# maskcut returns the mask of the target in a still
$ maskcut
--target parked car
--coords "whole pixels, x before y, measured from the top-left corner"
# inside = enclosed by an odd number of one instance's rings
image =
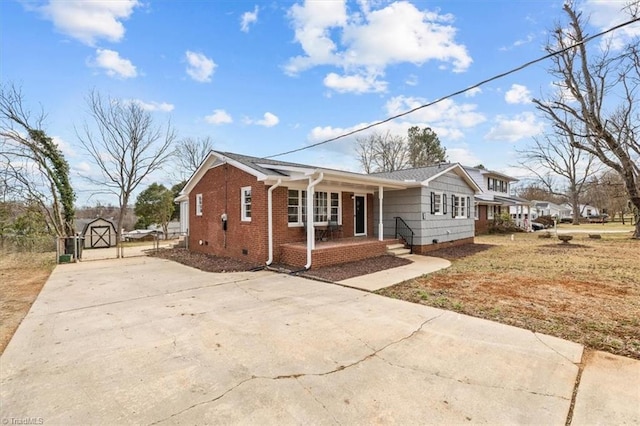
[[[591,223],[604,223],[608,222],[609,215],[607,214],[602,214],[600,215],[592,215],[587,218],[588,222]]]
[[[535,231],[541,230],[545,229],[545,226],[543,224],[536,222],[532,222],[531,225],[532,230]]]

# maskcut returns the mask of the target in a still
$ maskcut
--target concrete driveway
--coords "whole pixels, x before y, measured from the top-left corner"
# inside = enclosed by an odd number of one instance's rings
[[[565,424],[569,415],[574,423],[639,423],[637,404],[640,362],[598,353],[596,367],[584,370],[574,409],[570,411],[583,350],[580,345],[512,327],[387,298],[349,288],[268,272],[224,274],[210,274],[152,257],[58,265],[1,358],[1,417],[4,424],[28,418],[48,424],[419,424],[483,423],[504,424]]]

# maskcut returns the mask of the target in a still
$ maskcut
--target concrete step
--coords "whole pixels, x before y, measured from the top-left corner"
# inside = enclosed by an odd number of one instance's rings
[[[406,248],[405,247],[405,245],[401,243],[397,243],[395,244],[389,244],[386,246],[387,250],[402,249]]]
[[[398,257],[403,257],[409,255],[411,252],[411,250],[403,247],[401,248],[387,249],[387,254],[392,255]]]

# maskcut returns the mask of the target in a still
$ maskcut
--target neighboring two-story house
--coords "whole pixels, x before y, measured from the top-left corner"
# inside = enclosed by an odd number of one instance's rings
[[[528,200],[511,195],[511,184],[519,180],[501,173],[481,168],[465,167],[465,169],[482,191],[475,195],[474,215],[475,221],[475,233],[478,234],[486,233],[494,219],[504,213],[509,214],[513,213],[511,216],[518,226],[528,231],[531,230],[530,225],[530,205]]]

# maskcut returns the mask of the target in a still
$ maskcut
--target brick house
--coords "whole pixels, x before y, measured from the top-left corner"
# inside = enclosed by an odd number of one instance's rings
[[[457,241],[466,242],[473,239],[473,219],[470,215],[470,201],[479,189],[460,165],[449,165],[445,168],[433,169],[426,180],[412,180],[399,176],[368,175],[224,152],[212,151],[187,183],[176,202],[180,202],[182,226],[188,237],[189,250],[216,255],[243,259],[259,264],[281,263],[301,268],[318,267],[374,257],[385,253],[389,244],[398,242],[397,216],[414,227],[413,249],[419,253],[429,251],[422,246]],[[451,200],[449,213],[455,208],[455,214],[431,213],[435,202],[429,191],[429,184],[447,191],[446,200]],[[427,223],[448,222],[436,235]],[[440,192],[439,210],[448,204]],[[409,208],[397,207],[404,202]]]

